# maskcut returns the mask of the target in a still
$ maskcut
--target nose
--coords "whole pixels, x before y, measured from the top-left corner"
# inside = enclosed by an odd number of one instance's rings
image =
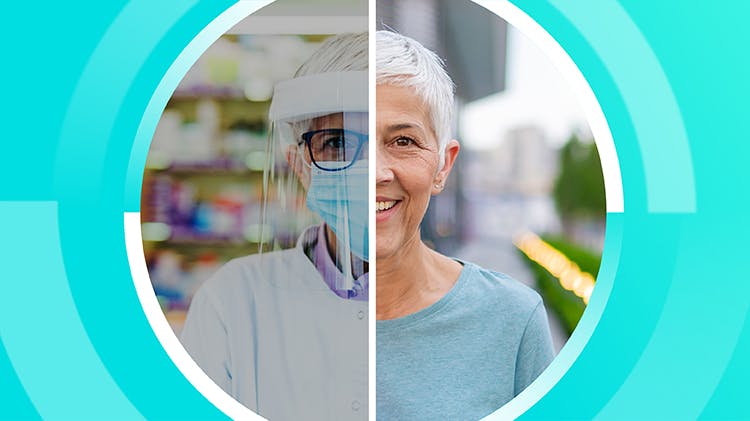
[[[386,184],[394,180],[394,175],[392,165],[392,160],[382,146],[382,142],[378,142],[378,145],[376,149],[376,184]]]

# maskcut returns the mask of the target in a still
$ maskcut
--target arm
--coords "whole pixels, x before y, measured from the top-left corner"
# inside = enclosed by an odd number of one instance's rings
[[[542,301],[540,300],[530,316],[520,343],[517,355],[514,391],[514,395],[517,395],[536,379],[549,364],[554,357],[554,353],[549,328],[547,316]]]
[[[252,312],[254,292],[247,287],[242,267],[235,261],[231,261],[222,267],[199,288],[192,301],[181,336],[183,345],[196,363],[212,380],[228,394],[253,411],[258,411],[257,375],[255,365],[256,339],[255,323]]]
[[[210,378],[226,392],[231,395],[232,389],[231,362],[229,348],[229,343],[225,321],[219,312],[219,308],[214,302],[206,289],[202,287],[192,300],[180,338],[183,345],[196,363]]]

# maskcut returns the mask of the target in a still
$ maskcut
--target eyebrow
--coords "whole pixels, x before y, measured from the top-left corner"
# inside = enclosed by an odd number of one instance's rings
[[[412,129],[417,129],[422,130],[424,129],[420,126],[415,124],[407,123],[398,123],[396,124],[390,125],[386,127],[387,132],[388,131],[394,131]]]

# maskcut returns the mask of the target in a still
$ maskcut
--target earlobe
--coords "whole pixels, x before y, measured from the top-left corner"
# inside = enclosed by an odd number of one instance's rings
[[[436,195],[442,192],[445,186],[444,185],[442,181],[436,180],[432,187],[431,195]]]

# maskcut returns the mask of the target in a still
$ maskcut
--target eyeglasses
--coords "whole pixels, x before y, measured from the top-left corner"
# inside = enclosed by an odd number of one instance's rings
[[[367,143],[369,136],[366,134],[350,130],[342,129],[322,129],[303,133],[301,137],[306,144],[314,165],[321,170],[330,171],[340,171],[349,168],[359,157],[362,151],[362,146]]]

